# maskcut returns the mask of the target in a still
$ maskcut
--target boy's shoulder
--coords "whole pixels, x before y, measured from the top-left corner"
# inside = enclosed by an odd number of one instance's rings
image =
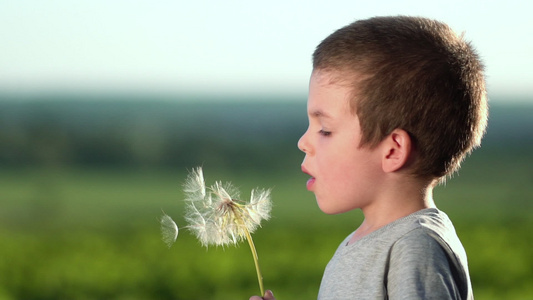
[[[466,265],[467,258],[466,253],[451,221],[445,213],[435,208],[428,208],[416,212],[397,220],[370,234],[367,241],[363,241],[361,247],[366,248],[372,248],[378,246],[389,248],[389,251],[397,257],[416,257],[436,255],[444,255],[461,264]],[[435,259],[428,256],[427,259]]]
[[[424,287],[417,292],[441,290],[438,294],[451,299],[459,298],[464,299],[471,295],[471,290],[466,253],[461,243],[449,218],[441,211],[435,210],[416,215],[410,220],[404,220],[404,231],[391,246],[388,269],[389,288],[401,294],[414,291],[413,286]],[[425,274],[422,281],[419,274]],[[428,295],[417,295],[424,297]]]

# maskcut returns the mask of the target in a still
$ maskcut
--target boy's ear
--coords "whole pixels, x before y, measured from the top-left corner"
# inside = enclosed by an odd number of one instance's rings
[[[389,173],[397,171],[407,166],[413,150],[413,146],[411,138],[409,134],[405,130],[399,129],[395,129],[387,136],[383,142],[384,150],[382,158],[382,167],[384,172]]]

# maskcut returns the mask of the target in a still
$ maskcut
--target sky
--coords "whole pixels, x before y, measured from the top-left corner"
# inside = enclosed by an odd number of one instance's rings
[[[459,1],[399,0],[369,1],[321,0],[220,1],[160,0],[156,1],[120,0],[51,0],[47,1],[11,0],[0,0],[0,92],[21,93],[65,92],[95,92],[193,93],[211,95],[257,94],[274,95],[306,95],[311,68],[311,54],[318,43],[335,30],[356,20],[381,15],[410,15],[434,18],[447,23],[457,32],[464,32],[466,39],[472,42],[485,62],[489,97],[500,99],[513,99],[533,103],[533,19],[530,15],[533,10],[533,2],[524,0],[490,1]]]

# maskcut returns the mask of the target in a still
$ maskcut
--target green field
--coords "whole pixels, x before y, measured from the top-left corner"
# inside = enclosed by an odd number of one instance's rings
[[[246,243],[236,247],[204,249],[186,230],[181,231],[176,243],[169,250],[160,240],[158,220],[162,209],[181,225],[183,209],[181,186],[188,170],[160,171],[136,169],[132,170],[116,170],[21,169],[0,172],[0,258],[0,299],[247,299],[258,290],[252,258]],[[531,199],[533,199],[531,156],[501,158],[481,153],[468,159],[460,173],[435,191],[437,205],[451,216],[467,251],[476,299],[533,299],[533,273]],[[245,195],[254,187],[271,187],[274,205],[271,219],[254,234],[266,288],[273,289],[278,299],[312,299],[316,297],[323,269],[339,243],[362,220],[359,212],[333,216],[325,215],[318,210],[313,196],[304,187],[306,176],[299,173],[299,161],[278,172],[204,170],[207,183],[217,180],[232,181]]]
[[[323,214],[318,208],[313,195],[305,189],[306,176],[300,172],[300,162],[304,155],[296,148],[296,142],[306,128],[305,101],[254,102],[158,101],[146,99],[119,101],[97,99],[14,101],[0,101],[0,262],[0,299],[246,299],[259,292],[253,261],[246,242],[236,247],[206,249],[184,229],[170,250],[161,242],[158,219],[163,210],[184,227],[181,186],[190,168],[203,164],[208,184],[218,180],[234,182],[245,196],[254,187],[272,188],[273,207],[272,216],[254,235],[266,287],[273,290],[278,299],[316,299],[323,269],[339,244],[363,220],[360,212],[331,216]],[[482,147],[466,160],[459,174],[435,191],[436,204],[450,216],[467,251],[475,299],[533,299],[533,217],[533,134],[533,105],[493,105],[487,134]]]

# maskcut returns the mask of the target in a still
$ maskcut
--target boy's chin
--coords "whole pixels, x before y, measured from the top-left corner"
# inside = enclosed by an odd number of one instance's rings
[[[331,204],[326,201],[322,201],[317,198],[317,203],[321,211],[326,214],[331,215],[341,214],[342,213],[346,212],[348,211],[344,209],[340,209],[339,207],[332,206],[327,204]]]

